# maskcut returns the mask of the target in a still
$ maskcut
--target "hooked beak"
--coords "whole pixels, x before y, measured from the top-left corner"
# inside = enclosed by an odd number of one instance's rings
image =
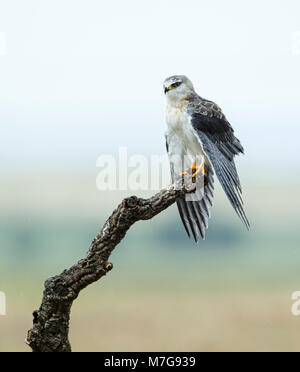
[[[165,94],[171,90],[174,89],[169,86],[165,86],[164,91]]]

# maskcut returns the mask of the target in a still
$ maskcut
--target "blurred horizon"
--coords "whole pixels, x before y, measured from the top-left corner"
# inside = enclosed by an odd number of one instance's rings
[[[74,350],[131,351],[193,351],[236,350],[297,351],[299,344],[296,335],[299,331],[299,320],[291,315],[291,294],[299,288],[299,209],[287,204],[280,194],[281,189],[274,176],[272,189],[266,188],[270,183],[258,184],[249,178],[244,179],[246,208],[251,224],[251,231],[247,231],[235,215],[220,187],[216,186],[216,195],[206,239],[197,245],[187,237],[177,212],[176,206],[172,206],[152,220],[136,223],[112,254],[110,260],[114,265],[113,271],[100,281],[82,292],[75,304],[71,319],[71,340]],[[123,192],[98,192],[93,175],[65,177],[48,174],[44,178],[40,176],[19,185],[13,182],[2,183],[0,226],[0,238],[1,254],[0,269],[1,277],[0,287],[7,295],[7,317],[0,317],[0,351],[12,350],[29,351],[23,340],[26,332],[31,326],[33,309],[39,308],[44,282],[48,277],[58,274],[84,257],[93,238],[98,233],[105,221],[123,198],[133,193]],[[295,178],[294,183],[285,185],[285,192],[296,201],[300,184],[300,178]],[[172,336],[176,329],[184,335],[181,342]],[[104,330],[111,335],[105,340],[96,336]],[[153,193],[140,191],[134,193],[144,198]],[[252,336],[252,341],[244,338],[245,328]],[[230,327],[234,336],[233,340],[228,339]],[[195,331],[208,329],[197,336]],[[286,337],[274,338],[278,332]],[[199,307],[199,312],[192,311],[193,306]],[[218,331],[218,327],[224,327],[224,334]],[[166,314],[173,308],[172,317]],[[32,187],[32,180],[39,181]]]

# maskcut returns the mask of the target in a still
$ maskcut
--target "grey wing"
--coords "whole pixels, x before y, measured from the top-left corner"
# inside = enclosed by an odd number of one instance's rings
[[[234,131],[224,116],[216,116],[211,112],[208,111],[208,115],[204,115],[200,112],[191,113],[191,123],[198,135],[203,149],[206,155],[211,163],[218,178],[231,204],[240,218],[245,224],[248,229],[250,225],[243,208],[243,201],[241,195],[242,191],[240,182],[234,161],[234,157],[240,153],[243,153],[243,148],[239,141],[234,135]]]
[[[204,184],[201,182],[194,193],[189,194],[184,198],[178,201],[177,205],[180,216],[186,231],[190,238],[190,231],[191,231],[196,242],[199,242],[199,233],[204,240],[205,236],[205,230],[208,226],[208,219],[210,216],[210,207],[212,206],[214,186],[213,169],[207,169],[207,173],[205,177]],[[190,158],[192,163],[193,159],[179,138],[173,133],[166,133],[166,144],[169,157],[172,180],[173,182],[181,177],[180,173],[184,171],[184,168],[187,164],[187,159]]]

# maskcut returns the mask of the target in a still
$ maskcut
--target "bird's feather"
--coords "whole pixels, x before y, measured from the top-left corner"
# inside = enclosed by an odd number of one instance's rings
[[[239,140],[235,137],[233,129],[220,110],[216,109],[218,106],[209,101],[205,101],[199,97],[199,100],[191,102],[188,108],[191,123],[198,136],[205,154],[211,163],[216,174],[230,202],[238,215],[249,229],[249,222],[244,211],[242,197],[241,195],[242,191],[240,182],[234,161],[234,157],[239,154],[244,152],[243,148]],[[209,104],[203,105],[203,102],[209,102]],[[205,106],[205,112],[203,108]]]
[[[213,170],[207,167],[207,171],[203,184],[203,179],[197,177],[196,182],[200,183],[196,186],[196,191],[188,195],[184,198],[178,201],[177,205],[180,216],[189,238],[192,234],[196,242],[198,242],[200,235],[204,240],[205,236],[205,230],[208,226],[208,219],[210,216],[210,208],[212,205],[214,185]],[[166,138],[166,143],[167,149],[170,159],[170,164],[172,180],[173,182],[179,178],[184,169],[184,157],[188,155],[188,151],[176,134],[172,133],[167,133]],[[178,162],[178,157],[174,158],[173,155],[176,155],[180,158]]]

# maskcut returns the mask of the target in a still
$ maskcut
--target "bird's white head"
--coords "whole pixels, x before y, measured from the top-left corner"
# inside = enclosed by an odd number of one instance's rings
[[[182,75],[176,75],[174,76],[168,77],[164,82],[164,91],[168,100],[173,102],[174,103],[178,102],[179,103],[184,100],[188,99],[191,95],[195,94],[194,88],[192,83],[186,76]]]

